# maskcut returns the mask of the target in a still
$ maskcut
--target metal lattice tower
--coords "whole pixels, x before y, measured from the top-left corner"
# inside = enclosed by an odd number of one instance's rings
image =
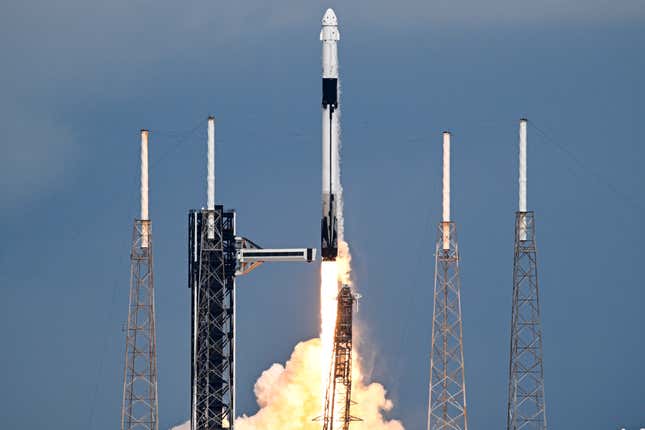
[[[443,138],[444,167],[443,172],[443,220],[439,225],[439,231],[435,255],[435,273],[430,365],[430,379],[427,430],[467,430],[467,418],[463,342],[461,305],[460,297],[459,256],[455,223],[450,221],[450,133],[445,132]]]
[[[526,196],[526,130],[527,120],[521,119],[520,127],[519,210],[516,214],[515,229],[513,279],[513,292],[508,396],[507,430],[547,430],[544,392],[542,339],[537,268],[537,254],[535,238],[535,229],[534,212],[527,211]]]
[[[513,280],[513,300],[511,330],[511,340],[508,397],[509,395],[507,425],[507,430],[546,430],[542,349],[542,334],[541,330],[534,220],[534,212],[519,212],[516,214]],[[523,232],[525,239],[521,238]]]
[[[214,116],[208,119],[207,162],[207,209],[189,211],[188,234],[188,284],[192,294],[191,311],[191,430],[212,430],[233,429],[235,416],[235,360],[236,276],[244,275],[266,262],[312,262],[315,258],[314,248],[264,249],[247,238],[236,235],[236,212],[215,204],[215,171]]]
[[[148,132],[143,130],[141,134],[141,157],[142,161],[141,186],[141,219],[135,220],[134,224],[131,254],[131,276],[128,320],[126,330],[126,341],[121,430],[158,430],[158,405],[154,294],[151,223],[148,217],[148,183],[147,158]]]
[[[218,204],[213,210],[189,211],[189,228],[194,234],[189,234],[189,249],[191,265],[189,272],[189,284],[192,290],[191,367],[192,386],[191,425],[192,430],[216,430],[232,427],[234,416],[234,373],[235,347],[234,340],[235,278],[235,249],[234,212],[225,210]],[[208,225],[212,222],[213,234],[209,235]]]
[[[435,279],[430,368],[429,408],[427,430],[467,430],[467,418],[461,309],[459,270],[459,257],[455,223],[440,223],[439,238],[436,249]],[[443,249],[444,236],[446,227],[450,231],[449,249]]]
[[[352,344],[353,308],[355,297],[349,286],[345,285],[339,291],[337,299],[337,319],[335,329],[333,355],[331,363],[329,383],[326,391],[323,421],[323,430],[349,430],[350,422],[361,420],[350,415],[350,410],[352,403],[351,397],[352,375]]]

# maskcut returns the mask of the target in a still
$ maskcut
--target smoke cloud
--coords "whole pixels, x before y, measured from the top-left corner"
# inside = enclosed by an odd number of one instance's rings
[[[319,339],[315,338],[296,345],[289,359],[284,365],[276,363],[263,372],[255,384],[254,391],[259,408],[255,414],[250,416],[244,415],[236,420],[236,430],[319,430],[323,422],[315,420],[321,413],[321,344]],[[393,408],[393,402],[387,398],[386,390],[381,384],[367,382],[362,376],[358,354],[354,350],[352,400],[357,403],[352,405],[351,414],[362,421],[351,422],[351,430],[405,430],[400,421],[387,419],[384,415]],[[189,430],[191,425],[187,422],[179,426],[173,427],[172,430]]]
[[[316,338],[297,344],[286,365],[274,364],[261,375],[255,385],[254,391],[260,408],[255,415],[239,417],[236,421],[236,430],[273,430],[279,428],[283,430],[318,430],[323,422],[313,420],[320,415],[321,396],[322,390],[320,385],[321,363],[321,341]],[[352,415],[362,420],[351,423],[352,430],[404,430],[403,424],[396,420],[389,420],[383,415],[392,409],[393,403],[386,395],[386,391],[381,384],[364,381],[361,373],[360,362],[354,350],[352,400],[356,402],[352,407]]]

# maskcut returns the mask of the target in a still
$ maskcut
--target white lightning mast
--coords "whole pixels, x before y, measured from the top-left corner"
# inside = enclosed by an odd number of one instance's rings
[[[451,134],[447,131],[443,133],[443,214],[442,218],[443,226],[443,249],[447,251],[450,247],[450,170],[450,144]]]
[[[461,304],[461,288],[459,272],[459,258],[458,243],[455,223],[451,220],[450,207],[450,149],[451,133],[446,130],[443,134],[443,178],[442,219],[438,226],[438,235],[436,245],[431,348],[429,396],[427,430],[467,430],[467,415]]]
[[[207,223],[208,227],[208,239],[214,239],[214,216],[213,212],[215,208],[215,145],[214,141],[215,125],[215,120],[213,116],[209,116],[208,120],[207,159],[207,209],[209,212]]]
[[[132,243],[130,255],[130,289],[127,326],[125,330],[126,337],[122,407],[121,416],[121,430],[158,430],[158,410],[157,367],[153,267],[152,250],[153,244],[151,224],[148,209],[148,130],[143,129],[140,133],[141,158],[140,216],[134,220]]]
[[[148,197],[149,193],[148,174],[148,139],[149,131],[142,128],[141,133],[141,183],[140,192],[141,212],[140,217],[141,221],[149,221],[149,212]],[[149,230],[148,228],[149,224],[144,222],[142,225],[142,233],[141,248],[148,248]]]
[[[523,214],[527,212],[527,119],[523,118],[520,120],[519,135],[519,212]],[[526,231],[526,222],[525,217],[521,214],[520,227],[520,240],[526,240],[527,236]]]

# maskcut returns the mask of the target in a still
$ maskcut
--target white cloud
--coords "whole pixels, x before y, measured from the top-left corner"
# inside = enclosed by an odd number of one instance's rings
[[[185,423],[172,427],[171,430],[190,430],[190,421],[186,421]]]

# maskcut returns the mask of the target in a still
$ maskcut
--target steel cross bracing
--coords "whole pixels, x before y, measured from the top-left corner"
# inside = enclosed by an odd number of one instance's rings
[[[236,213],[231,210],[224,210],[222,205],[215,205],[213,210],[189,211],[189,287],[192,291],[191,330],[191,430],[217,430],[234,428],[235,406],[235,277],[248,273],[265,262],[312,262],[315,258],[315,248],[263,249],[248,239],[236,235]]]
[[[196,430],[216,430],[233,427],[234,415],[234,375],[235,345],[234,341],[235,259],[235,213],[231,211],[224,211],[222,205],[216,205],[214,210],[189,211],[189,285],[192,289],[191,365],[191,429]],[[209,215],[213,216],[214,226],[212,238],[209,239],[207,224]]]
[[[534,216],[533,212],[516,212],[513,279],[513,294],[509,375],[507,430],[543,430],[547,429],[545,407],[543,370],[542,337],[540,314]]]
[[[460,297],[459,257],[455,223],[442,221],[439,225],[439,234],[436,249],[435,277],[430,366],[430,379],[427,430],[467,430],[467,417],[461,308]],[[444,227],[447,223],[450,240],[448,249],[443,249]]]
[[[135,220],[131,252],[131,275],[128,318],[126,330],[126,343],[123,394],[121,430],[158,430],[157,366],[156,355],[155,319],[151,225],[149,220]]]
[[[333,353],[331,364],[329,383],[326,391],[323,421],[323,430],[348,430],[351,421],[361,421],[357,418],[350,415],[350,409],[352,404],[351,397],[352,373],[352,335],[354,295],[349,286],[345,285],[339,291],[337,298],[337,317],[335,329]]]

